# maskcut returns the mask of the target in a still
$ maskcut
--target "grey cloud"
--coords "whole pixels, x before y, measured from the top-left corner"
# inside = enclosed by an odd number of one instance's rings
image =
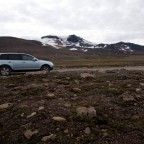
[[[48,34],[50,32],[63,33],[67,33],[71,34],[71,32],[78,34],[84,37],[86,36],[82,34],[85,34],[90,37],[89,40],[98,41],[100,40],[105,41],[110,41],[110,42],[118,40],[128,40],[141,39],[144,32],[144,25],[143,27],[144,19],[144,12],[143,8],[144,2],[143,0],[78,0],[80,1],[74,0],[40,0],[42,1],[34,0],[24,0],[26,1],[18,0],[9,1],[11,0],[5,0],[2,4],[3,7],[0,10],[0,27],[1,33],[11,33],[20,35],[19,30],[20,28],[22,33],[26,34],[26,30],[31,31],[35,36],[36,32],[38,35],[44,32]],[[17,25],[20,25],[18,30]],[[10,5],[7,4],[10,3]]]

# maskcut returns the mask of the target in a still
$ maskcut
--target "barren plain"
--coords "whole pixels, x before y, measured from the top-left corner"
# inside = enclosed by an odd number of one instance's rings
[[[87,69],[68,71],[58,71],[58,69],[48,74],[36,73],[18,74],[7,77],[0,77],[0,143],[3,144],[77,144],[128,144],[129,142],[132,144],[144,144],[144,109],[143,111],[144,103],[144,70],[111,69],[107,69],[103,71],[97,70],[92,71]]]

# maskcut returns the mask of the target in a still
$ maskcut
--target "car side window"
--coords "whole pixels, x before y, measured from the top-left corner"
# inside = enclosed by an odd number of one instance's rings
[[[9,54],[8,56],[8,60],[21,60],[21,55],[19,54]]]
[[[34,59],[32,56],[26,55],[22,55],[22,60],[31,61]]]

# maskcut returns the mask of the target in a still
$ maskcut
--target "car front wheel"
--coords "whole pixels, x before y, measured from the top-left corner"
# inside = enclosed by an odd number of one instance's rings
[[[41,71],[43,71],[47,73],[48,72],[50,72],[50,67],[46,65],[44,65],[41,67]]]
[[[8,66],[2,66],[0,69],[0,74],[3,76],[7,76],[11,75],[11,68]]]

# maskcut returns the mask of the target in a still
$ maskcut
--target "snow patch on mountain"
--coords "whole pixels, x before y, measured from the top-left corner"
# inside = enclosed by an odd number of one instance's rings
[[[123,43],[122,44],[118,44],[118,46],[116,47],[118,47],[120,51],[127,52],[133,53],[132,52],[134,51],[130,48],[131,47]]]
[[[71,51],[77,51],[79,49],[75,48],[70,48]]]

